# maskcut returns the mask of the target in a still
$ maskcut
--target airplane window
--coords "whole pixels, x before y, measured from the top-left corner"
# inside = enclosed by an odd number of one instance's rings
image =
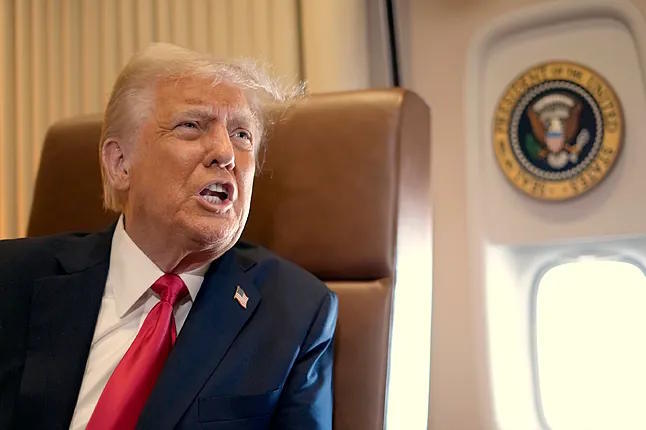
[[[538,399],[545,423],[551,430],[594,429],[646,429],[646,321],[646,277],[639,267],[627,262],[592,259],[583,260],[559,265],[548,270],[539,281],[536,294],[535,323],[535,351]]]

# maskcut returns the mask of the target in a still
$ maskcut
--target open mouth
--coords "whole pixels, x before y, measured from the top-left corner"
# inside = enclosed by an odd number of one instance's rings
[[[219,206],[235,201],[235,190],[232,184],[227,182],[217,182],[209,185],[202,189],[199,194],[201,198],[212,205]]]

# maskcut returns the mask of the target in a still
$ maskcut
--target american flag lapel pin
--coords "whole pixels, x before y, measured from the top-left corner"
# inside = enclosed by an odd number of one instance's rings
[[[233,297],[239,304],[242,308],[246,309],[249,298],[241,287],[238,285],[235,292]]]

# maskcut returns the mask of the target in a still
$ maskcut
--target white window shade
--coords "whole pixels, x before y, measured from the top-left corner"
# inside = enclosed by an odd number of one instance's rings
[[[627,262],[588,259],[559,265],[548,270],[539,280],[536,299],[535,344],[539,400],[545,422],[551,430],[600,429],[645,429],[646,423],[646,278],[638,266]]]

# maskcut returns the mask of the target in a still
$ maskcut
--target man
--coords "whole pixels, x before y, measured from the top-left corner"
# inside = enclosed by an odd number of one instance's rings
[[[336,296],[313,276],[260,248],[238,242],[249,210],[257,154],[267,124],[266,105],[289,102],[290,96],[260,71],[246,64],[224,64],[172,45],[158,44],[133,57],[118,78],[106,110],[100,148],[106,207],[122,212],[118,222],[105,233],[0,241],[0,428],[77,429],[189,429],[318,429],[331,428],[333,336],[337,311]]]

